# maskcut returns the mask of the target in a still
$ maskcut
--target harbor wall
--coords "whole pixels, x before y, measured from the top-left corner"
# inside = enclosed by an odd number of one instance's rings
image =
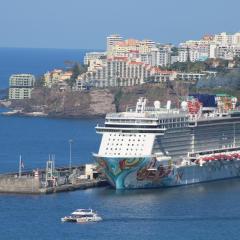
[[[8,176],[4,175],[6,176],[0,176],[0,192],[11,193],[39,193],[40,187],[40,180],[33,177],[24,177],[26,176],[21,177],[21,178],[10,175]]]

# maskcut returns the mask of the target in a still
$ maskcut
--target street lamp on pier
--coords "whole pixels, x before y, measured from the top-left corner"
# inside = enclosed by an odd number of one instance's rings
[[[72,168],[72,146],[73,140],[71,139],[69,139],[69,170],[71,174]]]

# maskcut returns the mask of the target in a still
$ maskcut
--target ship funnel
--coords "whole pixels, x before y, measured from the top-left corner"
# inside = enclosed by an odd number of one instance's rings
[[[137,104],[136,103],[136,108],[135,112],[142,113],[145,111],[146,103],[147,103],[147,99],[145,98],[141,98],[143,97],[139,98]]]
[[[233,97],[232,100],[232,109],[235,109],[236,107],[237,102],[237,98],[235,97]]]
[[[187,111],[188,109],[188,103],[185,101],[184,100],[181,104],[181,106],[182,110]]]
[[[154,108],[156,109],[160,109],[161,105],[160,101],[155,101],[154,104]]]
[[[168,111],[169,110],[171,109],[171,101],[169,100],[168,99],[166,107]]]

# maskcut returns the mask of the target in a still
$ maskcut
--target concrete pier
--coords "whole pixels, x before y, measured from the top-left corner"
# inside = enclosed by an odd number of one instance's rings
[[[34,177],[23,177],[19,178],[15,175],[16,174],[12,175],[8,174],[10,175],[1,175],[0,178],[0,193],[39,193],[41,186],[39,179],[35,179]]]
[[[69,167],[64,167],[52,169],[50,172],[46,169],[29,171],[27,172],[22,172],[20,176],[16,173],[0,174],[0,193],[9,193],[32,194],[46,194],[62,192],[67,191],[74,191],[74,190],[91,188],[104,186],[109,185],[105,178],[98,173],[92,166],[92,170],[89,163],[85,165],[74,166],[69,169]]]

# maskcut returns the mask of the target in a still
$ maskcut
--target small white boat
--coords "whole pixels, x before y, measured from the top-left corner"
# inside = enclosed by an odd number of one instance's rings
[[[80,223],[93,222],[97,222],[102,221],[102,219],[96,212],[91,209],[78,209],[73,212],[72,212],[70,216],[66,216],[62,218],[61,219],[62,222],[75,222]]]

